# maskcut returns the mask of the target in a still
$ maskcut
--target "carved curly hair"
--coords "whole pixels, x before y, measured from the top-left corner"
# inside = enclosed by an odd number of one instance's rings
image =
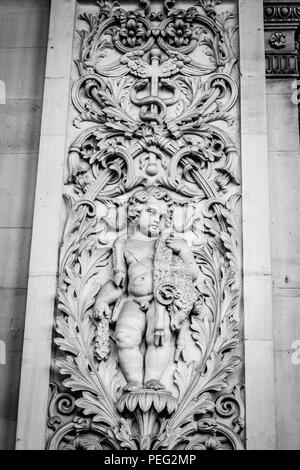
[[[141,189],[136,191],[132,196],[129,201],[128,210],[128,218],[130,222],[134,223],[138,221],[142,210],[144,205],[150,200],[148,199],[154,198],[158,200],[166,203],[168,207],[168,219],[172,219],[172,211],[173,201],[170,195],[164,190],[160,188],[156,187],[151,187],[148,189]]]

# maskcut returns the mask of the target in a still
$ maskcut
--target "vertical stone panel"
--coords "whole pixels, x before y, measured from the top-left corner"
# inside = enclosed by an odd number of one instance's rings
[[[241,127],[243,190],[243,237],[244,257],[243,261],[244,279],[245,354],[246,394],[247,450],[276,449],[274,365],[273,346],[272,290],[270,240],[270,217],[267,128],[264,36],[263,13],[263,0],[239,0],[240,18],[239,29],[240,33],[241,81]]]
[[[295,450],[300,448],[300,409],[299,405],[300,387],[300,365],[294,359],[294,344],[300,340],[299,323],[300,299],[300,233],[299,229],[300,199],[299,185],[300,171],[299,125],[298,114],[298,96],[295,79],[289,78],[267,80],[268,102],[269,168],[271,195],[271,226],[273,290],[275,350],[276,384],[277,449]]]

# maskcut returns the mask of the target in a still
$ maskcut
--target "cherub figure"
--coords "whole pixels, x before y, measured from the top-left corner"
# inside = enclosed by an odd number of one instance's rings
[[[176,265],[184,274],[184,279],[192,290],[199,273],[193,254],[186,241],[170,236],[164,239],[166,230],[170,230],[170,223],[172,215],[172,199],[167,192],[159,188],[151,188],[147,190],[139,190],[131,197],[128,208],[129,232],[127,237],[121,237],[116,240],[113,247],[113,278],[102,287],[96,299],[94,310],[94,317],[99,319],[105,316],[110,319],[111,323],[116,323],[115,336],[120,366],[127,381],[124,391],[135,391],[143,388],[161,390],[165,388],[160,381],[171,359],[174,333],[174,324],[171,328],[170,300],[164,298],[163,288],[168,280],[172,283],[172,266]],[[197,298],[195,286],[189,311],[185,313],[185,318],[192,309],[193,303]],[[176,301],[178,306],[178,295],[179,289],[174,286],[174,293],[177,292]],[[112,313],[110,306],[114,306]]]

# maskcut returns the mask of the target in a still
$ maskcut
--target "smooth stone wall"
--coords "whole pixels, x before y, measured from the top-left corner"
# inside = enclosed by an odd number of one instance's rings
[[[277,448],[285,450],[300,449],[300,364],[293,363],[293,343],[300,340],[300,232],[299,228],[300,212],[300,156],[298,106],[292,99],[295,88],[293,79],[267,80],[269,159],[270,189],[271,203],[271,237],[272,259],[273,297],[275,376],[275,382],[277,437]]]
[[[50,0],[0,0],[0,80],[5,83],[6,99],[1,101],[0,108],[0,280],[0,340],[5,349],[5,361],[0,361],[0,449],[13,449],[15,445],[16,426],[23,338],[26,304],[32,223],[40,132],[49,18]]]
[[[270,216],[267,119],[263,11],[263,0],[239,0],[240,67],[241,77],[241,144],[242,178],[243,230],[243,250],[244,310],[246,411],[246,450],[274,450],[276,445],[274,364],[273,343],[272,293],[270,238]]]

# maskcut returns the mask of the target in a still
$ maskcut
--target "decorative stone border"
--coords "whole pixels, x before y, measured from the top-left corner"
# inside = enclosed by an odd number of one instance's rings
[[[263,0],[239,0],[239,15],[241,88],[241,139],[242,173],[243,229],[244,258],[243,263],[244,285],[245,352],[246,417],[247,450],[270,450],[276,448],[275,394],[272,304],[271,252],[270,227],[268,149],[265,66],[264,51]]]
[[[51,4],[50,23],[41,133],[32,240],[24,339],[19,402],[16,449],[21,450],[44,450],[49,390],[49,379],[54,311],[57,283],[58,248],[60,240],[60,219],[62,204],[63,172],[65,156],[69,105],[70,99],[70,81],[76,0],[52,0]]]

